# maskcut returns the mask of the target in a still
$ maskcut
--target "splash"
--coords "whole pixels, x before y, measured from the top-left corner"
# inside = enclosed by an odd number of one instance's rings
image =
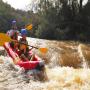
[[[33,77],[27,78],[26,77],[24,73],[18,73],[18,71],[12,68],[10,63],[12,63],[12,59],[7,56],[0,56],[0,60],[1,62],[3,61],[5,63],[0,63],[0,90],[6,89],[7,90],[89,90],[90,88],[90,70],[88,66],[90,62],[90,51],[89,49],[90,47],[86,45],[82,46],[84,45],[74,42],[66,42],[52,41],[40,39],[28,38],[27,39],[29,43],[29,44],[40,47],[44,47],[48,48],[48,52],[45,54],[40,53],[39,51],[34,49],[33,53],[34,52],[35,53],[44,60],[45,60],[46,66],[46,74],[48,79],[47,80],[43,82],[36,79],[33,79]],[[1,49],[0,51],[1,53]]]
[[[80,57],[82,61],[82,67],[85,68],[89,68],[88,64],[84,56],[82,50],[82,46],[84,45],[80,44],[78,47],[78,52]]]

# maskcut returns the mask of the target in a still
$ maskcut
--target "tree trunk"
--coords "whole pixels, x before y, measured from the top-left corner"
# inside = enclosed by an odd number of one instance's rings
[[[82,4],[83,0],[80,0],[79,12],[80,14],[82,11]]]

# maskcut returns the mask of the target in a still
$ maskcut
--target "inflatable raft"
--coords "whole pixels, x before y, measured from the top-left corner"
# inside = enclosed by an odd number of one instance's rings
[[[42,59],[40,58],[36,55],[35,55],[32,61],[28,61],[30,60],[26,61],[21,59],[17,61],[16,65],[20,65],[19,66],[24,68],[26,70],[37,69],[41,70],[44,66],[44,61],[40,60]],[[17,52],[16,52],[11,48],[9,43],[7,41],[4,45],[5,50],[6,50],[9,55],[13,60],[14,63],[15,61],[15,59],[20,56],[18,54]],[[32,53],[30,50],[29,54],[31,55]]]

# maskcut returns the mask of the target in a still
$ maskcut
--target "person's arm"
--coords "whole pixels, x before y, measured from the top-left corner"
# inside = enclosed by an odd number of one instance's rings
[[[32,47],[28,49],[30,50],[28,51],[30,51],[34,48]]]

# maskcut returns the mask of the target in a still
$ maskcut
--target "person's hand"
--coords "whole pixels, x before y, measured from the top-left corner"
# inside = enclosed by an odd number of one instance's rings
[[[34,61],[33,60],[35,56],[35,54],[32,54],[31,57],[30,61]]]
[[[31,51],[34,47],[31,47],[29,50]]]
[[[14,64],[17,64],[18,61],[20,61],[20,58],[18,57],[17,56],[14,60]]]

